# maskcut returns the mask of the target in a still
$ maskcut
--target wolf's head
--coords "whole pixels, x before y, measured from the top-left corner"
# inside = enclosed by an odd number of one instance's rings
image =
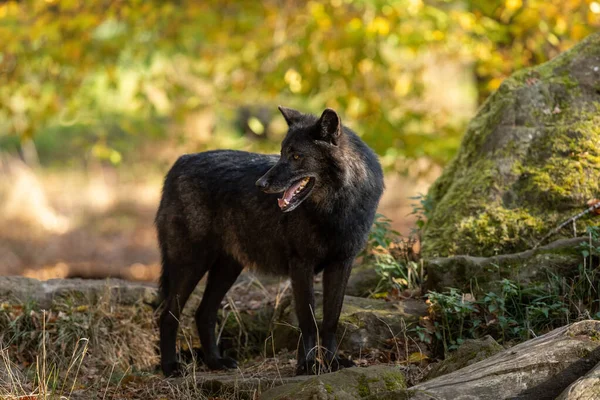
[[[282,193],[282,197],[278,199],[278,205],[283,212],[291,211],[316,192],[323,189],[327,185],[330,189],[335,180],[331,178],[342,173],[335,156],[341,152],[340,147],[343,143],[345,134],[343,130],[340,118],[334,110],[330,109],[324,110],[320,118],[291,109],[279,106],[280,111],[288,124],[289,130],[282,144],[280,159],[264,176],[257,180],[256,185],[266,193]]]

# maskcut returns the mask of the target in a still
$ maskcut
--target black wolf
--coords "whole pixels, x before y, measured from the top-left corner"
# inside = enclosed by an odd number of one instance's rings
[[[302,335],[302,346],[298,351],[297,374],[314,373],[316,369],[333,370],[353,364],[335,357],[336,345],[335,335],[346,285],[353,261],[366,242],[384,185],[381,167],[375,154],[354,132],[343,126],[337,112],[327,108],[319,118],[286,108],[278,107],[289,126],[279,157],[238,151],[212,151],[181,156],[167,174],[156,219],[162,262],[160,285],[164,308],[160,317],[160,346],[162,371],[168,376],[180,372],[176,357],[176,338],[180,312],[197,283],[207,271],[208,278],[202,302],[194,315],[207,366],[212,369],[236,368],[236,360],[221,356],[216,341],[215,332],[218,310],[222,300],[245,266],[259,271],[290,276],[296,310]],[[324,365],[318,365],[315,355],[317,329],[313,319],[314,301],[313,276],[323,270],[324,291],[322,337],[321,345],[328,351]]]

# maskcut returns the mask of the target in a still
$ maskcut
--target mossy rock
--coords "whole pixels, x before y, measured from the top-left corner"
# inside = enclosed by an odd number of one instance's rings
[[[406,382],[404,374],[397,366],[379,365],[365,368],[352,368],[341,370],[337,372],[314,377],[302,382],[288,384],[271,389],[261,395],[261,400],[310,400],[314,399],[333,400],[356,400],[370,398],[377,398],[378,395],[393,392],[397,399],[407,398],[402,393],[406,388]]]
[[[138,282],[130,282],[119,279],[90,280],[86,279],[54,279],[43,281],[31,278],[16,276],[8,276],[0,278],[0,302],[34,303],[42,308],[51,309],[55,303],[65,302],[78,305],[95,305],[101,302],[123,305],[132,305],[138,303],[157,304],[157,288],[150,284]]]
[[[380,349],[389,345],[391,339],[404,335],[411,336],[410,328],[417,324],[420,317],[427,315],[427,305],[422,301],[410,299],[398,302],[392,303],[379,299],[371,299],[349,296],[345,296],[337,332],[338,344],[338,349],[342,354],[356,356],[363,354],[370,349]],[[290,350],[295,350],[299,343],[299,335],[298,324],[291,299],[288,299],[277,313],[273,329],[274,346],[276,351],[283,348]],[[315,316],[318,322],[322,321],[322,295],[317,293],[316,299],[317,303]]]
[[[491,336],[488,335],[480,339],[470,339],[465,341],[455,352],[451,353],[442,361],[434,365],[427,375],[426,380],[432,379],[455,371],[490,357],[503,350],[503,347],[494,340]]]
[[[381,276],[377,273],[373,264],[369,263],[362,263],[353,269],[346,288],[346,294],[351,296],[362,297],[368,297],[378,286],[382,280]]]
[[[585,209],[589,200],[600,197],[600,34],[594,34],[578,45],[548,62],[537,67],[520,71],[504,81],[496,93],[490,96],[470,123],[457,155],[430,189],[428,195],[430,209],[422,237],[422,254],[426,257],[446,256],[460,254],[483,256],[511,253],[528,249],[563,221]],[[580,233],[586,225],[600,225],[600,219],[588,215],[576,222]]]

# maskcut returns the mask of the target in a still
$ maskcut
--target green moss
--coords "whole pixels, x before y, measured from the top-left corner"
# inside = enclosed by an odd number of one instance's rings
[[[583,359],[589,357],[589,356],[591,353],[592,352],[588,349],[582,348],[577,351],[577,354],[578,358],[582,358]]]
[[[399,371],[397,374],[393,373],[388,373],[383,375],[382,378],[384,381],[386,390],[391,391],[399,390],[406,388],[406,382],[404,377]]]
[[[364,375],[362,375],[357,378],[357,392],[360,397],[366,397],[372,394],[369,386],[368,378]]]
[[[386,320],[398,316],[397,310],[390,310],[388,303],[382,302],[375,302],[370,299],[366,299],[353,297],[351,298],[347,298],[343,305],[342,312],[340,316],[340,322],[351,324],[360,328],[365,328],[365,323],[362,317],[365,313],[368,313],[382,319]],[[322,309],[317,309],[316,317],[318,319],[322,318]]]
[[[461,246],[469,254],[497,254],[501,252],[513,252],[521,248],[529,247],[531,243],[527,234],[533,230],[540,232],[544,225],[542,219],[534,217],[525,210],[521,209],[507,209],[500,206],[488,206],[479,213],[473,216],[468,216],[459,222],[455,234],[460,238]]]
[[[341,315],[339,320],[341,324],[342,323],[349,324],[355,326],[359,328],[363,328],[365,327],[363,321],[360,320],[356,315],[352,314],[345,314],[345,313]]]
[[[328,392],[326,393],[332,394],[333,392],[333,388],[330,384],[325,384],[324,386],[326,391]]]
[[[600,152],[598,145],[600,134],[598,127],[600,123],[600,117],[595,113],[580,113],[575,118],[579,120],[574,123],[567,122],[554,126],[554,134],[537,143],[533,152],[525,167],[521,168],[522,179],[517,183],[517,190],[535,202],[543,205],[547,208],[570,203],[574,198],[583,201],[596,197],[600,189],[598,181],[590,182],[589,177],[598,175],[600,171]]]

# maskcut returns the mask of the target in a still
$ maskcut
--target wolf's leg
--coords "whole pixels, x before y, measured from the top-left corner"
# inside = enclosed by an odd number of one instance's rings
[[[237,368],[237,363],[234,359],[227,357],[221,357],[217,344],[215,332],[218,311],[224,297],[238,277],[243,269],[242,265],[229,256],[219,257],[214,267],[209,271],[207,285],[201,303],[196,312],[195,317],[196,324],[202,347],[204,354],[206,365],[211,369],[218,369]]]
[[[164,308],[160,316],[159,324],[160,330],[160,339],[161,367],[165,376],[174,376],[181,374],[180,367],[176,355],[176,341],[179,324],[179,319],[182,310],[190,295],[198,283],[210,266],[207,262],[201,265],[188,263],[177,265],[168,261],[165,261],[163,268],[170,268],[169,281],[165,283],[169,285],[168,296],[164,302]]]
[[[347,260],[343,262],[330,265],[325,268],[323,274],[323,291],[324,295],[323,302],[323,316],[322,333],[323,345],[327,351],[327,360],[329,363],[329,368],[332,372],[341,368],[354,366],[353,361],[340,359],[335,354],[337,350],[336,331],[343,303],[345,290],[350,274],[353,260]]]
[[[289,268],[292,285],[295,307],[302,338],[297,358],[298,362],[296,372],[299,375],[316,373],[316,335],[317,331],[314,316],[314,290],[313,288],[314,266],[305,263],[292,261]]]

